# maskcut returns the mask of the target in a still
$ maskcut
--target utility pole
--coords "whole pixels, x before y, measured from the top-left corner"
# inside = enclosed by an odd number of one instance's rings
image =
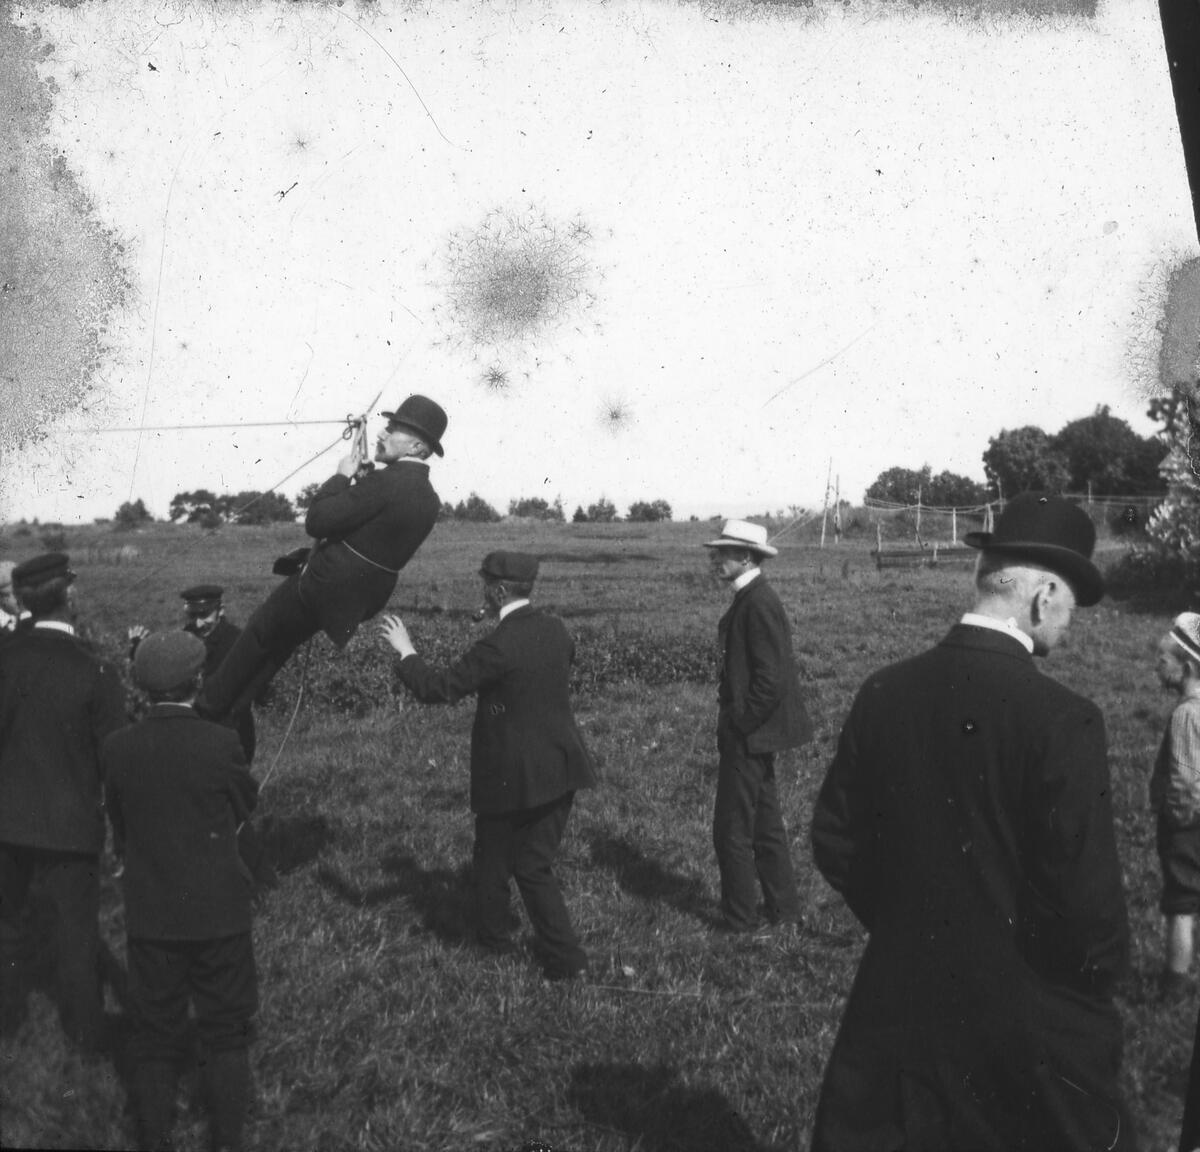
[[[830,481],[832,474],[832,458],[830,457],[827,473],[827,480],[824,497],[820,546],[823,549],[825,545],[827,516],[828,512],[828,500],[830,488]]]

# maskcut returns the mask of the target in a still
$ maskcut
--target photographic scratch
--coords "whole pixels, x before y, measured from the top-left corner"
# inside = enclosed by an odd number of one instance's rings
[[[789,388],[805,379],[824,367],[836,360],[862,339],[875,327],[874,323],[863,330],[848,343],[814,366],[791,380],[766,400],[762,406],[766,406],[777,398]]]

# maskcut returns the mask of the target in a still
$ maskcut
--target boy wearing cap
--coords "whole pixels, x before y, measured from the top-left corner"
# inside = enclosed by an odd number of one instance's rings
[[[497,953],[512,952],[509,878],[515,879],[530,919],[545,976],[552,980],[573,978],[586,972],[587,958],[574,931],[552,865],[566,826],[575,792],[594,783],[593,765],[569,705],[569,678],[575,647],[561,620],[532,607],[529,600],[539,567],[536,556],[500,551],[486,555],[480,570],[487,613],[499,621],[495,629],[448,668],[432,668],[419,657],[400,618],[385,616],[379,632],[400,655],[399,676],[422,703],[453,703],[473,693],[477,698],[470,757],[471,807],[475,815],[473,872],[478,944]]]
[[[74,578],[65,553],[45,553],[16,566],[12,574],[16,595],[32,621],[0,645],[0,1031],[17,1026],[25,1008],[24,983],[17,972],[27,939],[23,916],[31,887],[37,882],[54,907],[57,999],[65,1031],[85,1052],[96,1053],[102,1045],[102,1007],[99,978],[99,857],[106,840],[102,800],[101,746],[107,735],[125,723],[124,693],[115,669],[99,660],[74,632]]]
[[[381,413],[389,421],[376,440],[375,459],[385,467],[374,470],[351,453],[339,462],[336,473],[315,493],[306,515],[305,531],[318,542],[307,553],[300,571],[293,571],[252,615],[227,658],[204,684],[196,705],[203,714],[218,720],[247,708],[300,645],[322,630],[339,649],[347,644],[362,621],[371,618],[385,606],[394,589],[398,575],[431,532],[442,505],[429,480],[429,457],[444,455],[441,441],[447,426],[446,412],[425,396],[409,396],[395,411]]]
[[[1172,711],[1156,760],[1150,784],[1150,801],[1157,818],[1156,842],[1163,879],[1160,907],[1166,918],[1165,963],[1160,978],[1160,994],[1164,1000],[1179,1000],[1189,988],[1188,976],[1193,958],[1194,917],[1200,909],[1200,614],[1188,612],[1179,615],[1158,644],[1155,669],[1162,686],[1176,691],[1179,700]]]
[[[855,697],[813,811],[812,842],[816,864],[869,934],[825,1074],[814,1122],[813,1150],[916,1147],[1131,1152],[1137,1142],[1118,1085],[1122,1039],[1112,992],[1128,963],[1129,927],[1115,836],[1104,720],[1095,704],[1038,672],[1033,657],[1048,655],[1064,637],[1076,608],[1099,602],[1104,582],[1091,560],[1096,532],[1085,511],[1061,497],[1025,493],[1009,501],[991,533],[969,532],[965,543],[980,548],[974,606],[933,649],[871,674]]]
[[[756,899],[761,891],[767,925],[800,924],[801,916],[788,839],[778,799],[774,769],[775,753],[801,745],[811,739],[812,728],[802,697],[788,618],[778,596],[762,574],[761,563],[778,552],[767,540],[766,527],[748,521],[727,520],[718,539],[708,542],[713,573],[733,589],[733,602],[718,623],[720,663],[717,734],[719,765],[713,824],[713,840],[721,878],[721,928],[734,933],[750,933],[760,926]]]
[[[169,1141],[178,1075],[191,1046],[187,1012],[191,1004],[203,1053],[202,1078],[215,1149],[240,1150],[250,1091],[248,1051],[257,1004],[257,986],[251,935],[252,880],[238,853],[237,831],[255,806],[257,792],[235,731],[197,716],[192,706],[206,657],[203,642],[186,631],[153,633],[140,643],[134,661],[134,677],[153,702],[147,717],[110,735],[103,748],[107,806],[117,853],[122,859],[130,995],[134,1030],[131,1044],[137,1112],[143,1146],[156,1149]]]

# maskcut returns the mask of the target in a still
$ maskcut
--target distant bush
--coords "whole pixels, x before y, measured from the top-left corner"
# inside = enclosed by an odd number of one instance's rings
[[[544,498],[517,498],[509,501],[508,516],[531,518],[561,522],[565,520],[561,499],[557,499],[553,505],[549,504]]]
[[[305,707],[363,718],[377,708],[395,708],[411,698],[395,674],[395,661],[377,641],[370,622],[341,655],[321,636],[312,641],[308,652],[298,651],[275,679],[266,708],[286,713],[293,708],[302,681],[305,689]],[[571,678],[571,691],[585,696],[611,685],[634,684],[653,686],[680,683],[716,683],[717,656],[714,638],[705,634],[678,636],[643,631],[616,632],[610,628],[590,626],[579,629],[569,628],[576,640],[576,659]],[[461,616],[411,616],[407,621],[419,654],[433,666],[453,663],[486,629],[467,627]]]
[[[627,519],[632,522],[647,522],[668,521],[672,520],[672,510],[670,504],[662,498],[651,502],[638,501],[631,504],[628,512]]]
[[[153,517],[145,506],[143,499],[139,499],[135,501],[122,503],[115,513],[113,531],[131,531],[153,521]]]
[[[67,539],[64,526],[60,524],[47,524],[41,526],[39,537],[40,542],[43,548],[48,551],[64,551],[67,546]]]
[[[460,501],[453,511],[454,518],[460,520],[471,522],[498,522],[501,518],[500,513],[477,493],[471,492],[466,501]]]

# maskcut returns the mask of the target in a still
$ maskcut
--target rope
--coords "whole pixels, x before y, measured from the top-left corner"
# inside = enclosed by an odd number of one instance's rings
[[[240,423],[113,427],[87,428],[75,430],[68,430],[66,434],[80,434],[135,433],[184,430],[212,430],[229,429],[341,424],[357,421],[357,417],[348,417],[341,420],[293,420],[266,422],[246,422]]]
[[[279,746],[276,751],[272,761],[259,786],[259,793],[263,790],[274,772],[294,726],[306,688],[309,663],[312,647],[311,639],[305,643],[305,654],[298,693],[292,713]]]

